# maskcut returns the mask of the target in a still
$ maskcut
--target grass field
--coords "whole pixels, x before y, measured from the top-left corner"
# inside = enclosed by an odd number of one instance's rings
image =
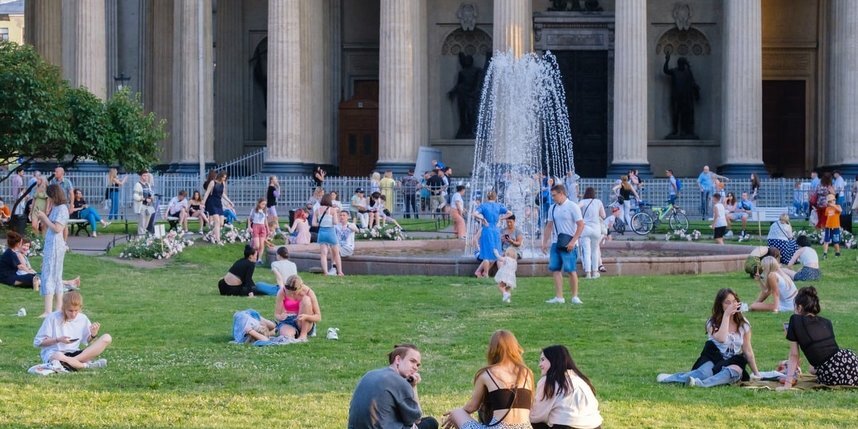
[[[743,274],[686,276],[610,277],[581,282],[583,306],[552,306],[542,302],[553,295],[549,278],[521,278],[511,305],[502,304],[492,281],[452,277],[304,277],[320,298],[323,318],[319,336],[306,344],[261,348],[230,345],[232,312],[252,307],[271,317],[273,297],[242,298],[217,296],[216,282],[240,252],[240,246],[193,246],[162,268],[136,268],[107,257],[66,256],[66,276],[83,276],[84,312],[115,340],[104,356],[110,361],[107,369],[41,378],[25,373],[39,358],[31,342],[40,325],[41,299],[31,291],[0,286],[0,427],[40,427],[99,428],[128,427],[231,427],[344,428],[351,392],[364,371],[385,365],[385,355],[396,342],[416,342],[424,351],[420,395],[425,413],[437,416],[464,403],[470,395],[472,375],[482,365],[489,336],[498,328],[512,329],[526,350],[526,360],[535,371],[540,348],[557,342],[569,346],[580,367],[594,380],[606,428],[664,427],[669,428],[755,427],[764,428],[841,428],[858,426],[858,391],[770,392],[729,387],[696,389],[655,384],[656,373],[689,369],[705,339],[703,327],[718,288],[733,287],[744,301],[753,300],[758,286]],[[841,259],[821,261],[825,279],[818,283],[825,316],[833,320],[840,346],[858,348],[858,298],[856,294],[856,251],[846,251]],[[769,371],[789,350],[780,326],[788,314],[750,314],[754,346],[760,368]],[[324,340],[327,327],[339,327],[340,341]],[[259,271],[256,280],[274,280],[267,269]],[[24,306],[30,315],[20,319],[13,314]]]

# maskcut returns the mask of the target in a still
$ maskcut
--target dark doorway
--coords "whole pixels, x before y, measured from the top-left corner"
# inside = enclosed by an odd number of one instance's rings
[[[763,161],[768,172],[773,177],[806,177],[806,141],[805,80],[763,80]]]
[[[566,96],[566,102],[569,114],[572,133],[576,173],[584,177],[603,177],[607,174],[608,160],[608,61],[607,51],[552,51],[557,59]]]
[[[338,136],[339,172],[340,176],[368,176],[372,171],[378,160],[378,81],[355,81],[354,95],[351,99],[341,102],[339,106],[339,129]]]

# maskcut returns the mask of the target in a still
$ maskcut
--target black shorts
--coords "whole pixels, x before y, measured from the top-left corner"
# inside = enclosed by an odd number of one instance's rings
[[[727,227],[725,226],[721,226],[723,227],[715,227],[714,230],[714,238],[716,239],[723,238],[726,232]]]
[[[71,357],[75,357],[81,354],[83,350],[79,350],[77,351],[64,353],[65,356]],[[71,371],[76,371],[78,370],[65,362],[61,362],[62,365],[66,370]]]

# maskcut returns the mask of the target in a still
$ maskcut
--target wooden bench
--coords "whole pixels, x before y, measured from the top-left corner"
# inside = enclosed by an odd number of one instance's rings
[[[89,221],[85,219],[73,218],[69,218],[67,225],[70,229],[71,235],[78,236],[81,231],[85,232],[89,238],[91,235],[89,229]]]
[[[167,216],[166,210],[167,212],[168,205],[164,204],[158,205],[158,210],[160,219],[166,220],[169,225],[168,231],[171,230],[176,229],[180,220],[177,216]],[[199,218],[190,216],[186,219],[189,221],[199,221]]]
[[[789,207],[757,207],[753,209],[748,221],[761,221],[759,222],[768,221],[773,222],[778,220],[781,215],[785,213],[789,215]]]

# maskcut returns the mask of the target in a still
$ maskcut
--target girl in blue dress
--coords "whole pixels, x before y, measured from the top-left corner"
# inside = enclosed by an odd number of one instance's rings
[[[476,209],[472,216],[480,221],[482,227],[479,240],[479,253],[478,257],[482,262],[474,274],[478,277],[488,277],[491,266],[497,259],[495,252],[502,252],[500,233],[498,226],[499,221],[505,219],[511,215],[503,205],[497,203],[497,193],[494,191],[488,191],[486,198],[488,200],[480,204]]]

